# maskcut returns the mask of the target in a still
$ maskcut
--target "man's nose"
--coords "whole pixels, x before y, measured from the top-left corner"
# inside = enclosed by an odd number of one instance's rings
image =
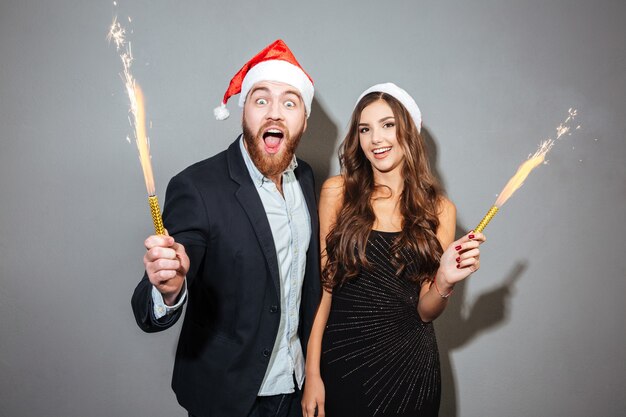
[[[273,100],[268,107],[267,115],[265,116],[269,119],[274,120],[282,120],[283,118],[282,108],[280,102],[275,100]]]

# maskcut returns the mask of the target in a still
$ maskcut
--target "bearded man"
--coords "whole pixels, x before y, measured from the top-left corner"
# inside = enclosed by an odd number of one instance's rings
[[[243,133],[225,151],[189,167],[174,177],[168,185],[164,209],[164,222],[170,236],[149,236],[145,242],[147,250],[144,260],[146,273],[133,294],[132,305],[137,323],[146,332],[162,331],[172,326],[182,315],[183,305],[187,305],[175,359],[172,386],[179,402],[192,416],[203,417],[217,416],[250,417],[301,415],[300,399],[304,376],[305,351],[314,316],[320,297],[318,223],[312,169],[293,155],[306,126],[314,90],[312,81],[283,42],[279,40],[267,47],[242,67],[232,80],[216,117],[227,118],[226,101],[233,95],[240,93],[239,105],[243,107]]]

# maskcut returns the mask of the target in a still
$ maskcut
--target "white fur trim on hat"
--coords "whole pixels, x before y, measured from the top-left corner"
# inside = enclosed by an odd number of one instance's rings
[[[225,104],[223,102],[221,105],[215,108],[214,109],[214,116],[215,116],[217,120],[224,120],[228,118],[230,114],[230,113]]]
[[[388,82],[388,83],[377,84],[369,88],[362,93],[357,100],[355,107],[365,95],[374,92],[382,92],[392,96],[402,103],[412,117],[416,126],[418,133],[421,133],[422,118],[420,109],[413,98],[403,89],[392,83]]]
[[[243,80],[239,97],[239,106],[243,108],[248,93],[254,84],[263,81],[273,81],[286,83],[296,88],[300,93],[304,103],[307,117],[311,114],[311,104],[314,93],[314,87],[307,75],[298,67],[286,61],[280,60],[271,60],[262,62],[256,65],[249,70]]]

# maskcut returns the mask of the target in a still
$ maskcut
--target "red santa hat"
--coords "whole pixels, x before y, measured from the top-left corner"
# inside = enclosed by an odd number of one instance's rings
[[[229,114],[226,104],[231,96],[239,94],[239,106],[243,107],[248,93],[253,85],[261,81],[273,81],[286,83],[296,88],[300,93],[305,106],[307,119],[310,114],[312,100],[314,93],[313,80],[301,67],[292,53],[282,40],[276,40],[265,48],[244,65],[231,80],[220,106],[214,109],[215,119],[222,120],[228,118]]]

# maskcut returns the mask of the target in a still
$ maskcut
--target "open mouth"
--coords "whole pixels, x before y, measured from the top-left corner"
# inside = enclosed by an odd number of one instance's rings
[[[263,140],[265,144],[266,151],[269,153],[277,153],[283,140],[285,135],[282,129],[274,128],[269,128],[264,131],[262,135]]]
[[[372,150],[372,151],[374,154],[375,158],[380,159],[380,158],[384,158],[392,148],[393,147],[380,147],[382,148],[377,148]]]

